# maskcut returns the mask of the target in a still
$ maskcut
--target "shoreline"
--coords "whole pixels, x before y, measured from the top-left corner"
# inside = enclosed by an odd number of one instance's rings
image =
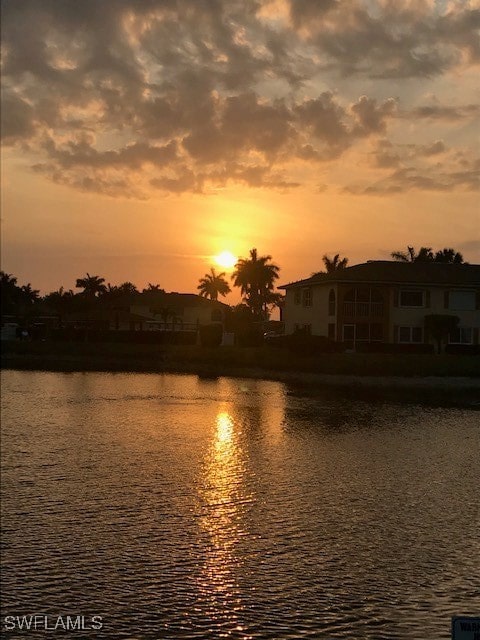
[[[253,366],[217,361],[185,360],[179,359],[175,361],[171,358],[114,357],[103,354],[56,354],[8,353],[2,355],[1,369],[6,370],[45,371],[69,373],[78,372],[144,373],[196,375],[200,378],[213,380],[220,377],[229,377],[271,381],[288,384],[293,395],[321,395],[325,393],[380,401],[393,400],[440,404],[446,406],[480,409],[480,377],[456,375],[389,375],[382,373],[377,375],[316,372],[292,368],[285,370],[262,366]]]

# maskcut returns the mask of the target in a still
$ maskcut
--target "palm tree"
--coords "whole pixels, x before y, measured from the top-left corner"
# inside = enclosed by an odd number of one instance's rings
[[[210,273],[205,274],[205,276],[199,280],[199,286],[197,287],[202,297],[209,298],[214,301],[218,301],[218,295],[225,296],[231,291],[229,284],[225,279],[225,272],[218,274],[216,273],[214,268],[211,268]]]
[[[157,311],[158,313],[161,317],[163,321],[164,325],[164,331],[168,330],[168,321],[170,317],[172,320],[172,331],[173,329],[175,324],[176,318],[176,312],[170,308],[168,307],[162,307]]]
[[[348,263],[348,258],[345,257],[341,259],[339,254],[336,254],[332,260],[329,256],[325,254],[322,258],[322,260],[325,266],[327,273],[332,273],[346,268]]]
[[[76,288],[84,289],[83,294],[90,297],[95,297],[100,294],[105,292],[107,289],[105,285],[105,279],[101,277],[97,276],[91,276],[87,271],[86,277],[77,279],[76,282]]]
[[[122,294],[131,294],[138,293],[138,289],[137,289],[136,285],[128,281],[121,284],[117,287],[117,291]]]
[[[39,290],[35,290],[31,288],[31,283],[27,283],[26,285],[21,286],[21,296],[26,305],[33,304],[38,301],[40,297],[39,294]]]
[[[460,252],[456,252],[453,248],[445,248],[440,250],[435,253],[434,261],[437,262],[453,264],[465,264],[463,256]]]
[[[433,255],[431,247],[421,247],[417,254],[413,246],[408,246],[406,251],[396,251],[391,253],[391,257],[395,259],[393,260],[404,262],[429,262],[434,260],[434,255]]]
[[[161,287],[159,284],[148,283],[148,286],[142,290],[142,293],[157,292],[159,292],[164,293],[165,291]]]
[[[257,318],[268,319],[268,314],[269,306],[276,303],[276,294],[274,294],[274,282],[278,277],[279,267],[271,262],[271,255],[259,256],[256,248],[250,249],[250,258],[240,258],[236,264],[232,277],[235,286],[240,287],[244,301]]]

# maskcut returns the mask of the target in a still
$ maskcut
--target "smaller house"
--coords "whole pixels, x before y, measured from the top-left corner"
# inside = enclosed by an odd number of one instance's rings
[[[109,317],[109,329],[115,330],[196,331],[200,325],[216,322],[224,323],[229,306],[218,301],[212,301],[195,294],[155,292],[129,294],[111,306]]]

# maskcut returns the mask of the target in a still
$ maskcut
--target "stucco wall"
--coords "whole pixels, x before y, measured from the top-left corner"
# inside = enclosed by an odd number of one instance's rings
[[[480,311],[475,309],[469,310],[461,310],[449,307],[445,308],[445,293],[449,291],[456,291],[452,289],[432,287],[424,290],[429,292],[429,303],[422,307],[414,308],[410,308],[399,306],[393,306],[393,299],[394,293],[392,289],[391,298],[391,320],[389,330],[389,340],[393,342],[394,336],[394,325],[401,326],[423,327],[425,316],[431,314],[446,314],[456,316],[460,319],[459,327],[480,328]]]
[[[307,307],[302,304],[295,304],[295,290],[291,289],[287,290],[283,315],[285,322],[285,333],[290,334],[294,332],[296,324],[301,326],[311,324],[311,331],[313,335],[328,336],[328,323],[335,323],[335,317],[328,316],[328,300],[330,289],[336,290],[336,285],[317,285],[311,287],[312,295],[312,305]]]
[[[460,289],[441,287],[413,287],[390,286],[385,296],[386,307],[384,318],[384,341],[389,342],[395,342],[395,326],[424,327],[424,319],[427,314],[448,314],[458,316],[460,320],[459,327],[480,328],[480,310],[462,310],[445,307],[445,293],[455,291]],[[312,334],[328,336],[328,323],[336,323],[336,317],[328,316],[328,297],[331,289],[335,290],[338,315],[338,306],[339,290],[337,285],[333,284],[311,285],[312,297],[312,305],[308,307],[301,304],[295,304],[295,288],[287,290],[284,310],[285,330],[287,334],[293,333],[296,325],[311,325]],[[424,307],[401,307],[398,295],[401,290],[429,292],[424,294]],[[337,339],[341,339],[342,331],[340,326]],[[387,289],[388,284],[381,288]],[[394,304],[397,297],[398,305]]]

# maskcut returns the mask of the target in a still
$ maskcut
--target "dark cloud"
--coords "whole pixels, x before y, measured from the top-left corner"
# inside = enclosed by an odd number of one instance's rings
[[[423,170],[415,167],[402,167],[397,169],[385,178],[367,186],[357,185],[350,185],[344,189],[344,192],[360,195],[386,195],[406,192],[414,190],[428,191],[449,192],[460,188],[469,191],[480,191],[480,160],[475,160],[470,163],[469,167],[462,171],[457,171],[450,167],[440,167],[434,172],[425,168]]]
[[[458,106],[426,105],[418,107],[406,114],[407,117],[431,119],[434,120],[457,121],[477,117],[480,115],[480,105],[474,104]]]
[[[419,155],[428,156],[426,157],[440,154],[446,151],[445,143],[441,140],[438,140],[428,145],[424,145],[420,147],[418,151]]]
[[[356,135],[366,135],[382,133],[386,133],[387,123],[387,119],[395,113],[396,109],[396,101],[391,98],[378,105],[376,100],[362,95],[357,102],[350,107],[353,113],[357,122],[355,129]]]
[[[26,101],[14,94],[7,93],[3,96],[1,114],[1,133],[4,144],[13,144],[17,141],[25,140],[31,138],[34,134],[36,129],[34,111]]]
[[[290,0],[290,13],[293,26],[318,53],[325,57],[345,75],[358,74],[378,78],[431,77],[464,63],[465,59],[473,64],[478,62],[480,49],[477,30],[480,24],[480,11],[464,5],[441,13],[438,5],[431,7],[427,2],[409,2],[405,0],[394,2],[376,2],[368,3],[358,0],[347,2],[314,2]]]

